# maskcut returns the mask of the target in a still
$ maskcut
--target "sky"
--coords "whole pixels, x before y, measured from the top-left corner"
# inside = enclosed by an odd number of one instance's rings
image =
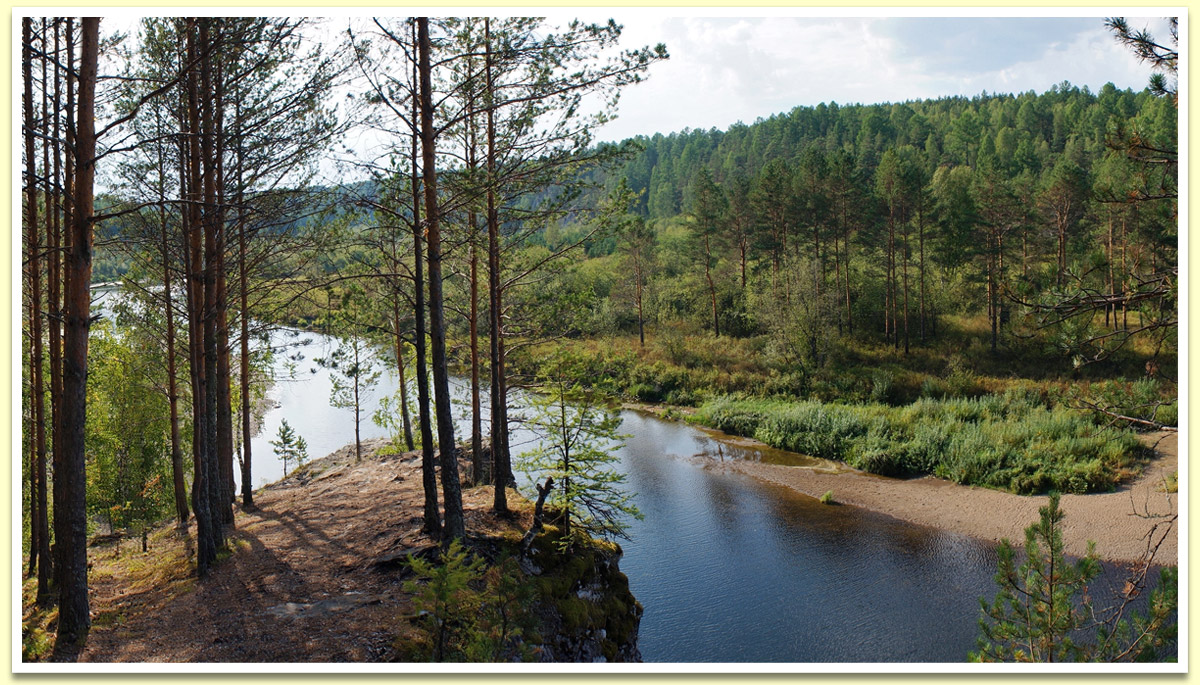
[[[988,93],[1044,92],[1064,81],[1098,92],[1105,83],[1136,90],[1144,88],[1152,71],[1105,29],[1102,13],[1076,17],[984,16],[871,16],[876,12],[909,14],[942,10],[755,9],[760,14],[775,12],[774,16],[736,16],[744,10],[696,9],[578,8],[546,11],[552,21],[581,20],[603,22],[611,18],[624,27],[620,47],[631,49],[665,42],[671,58],[651,66],[646,80],[623,89],[617,118],[596,131],[596,141],[618,141],[629,137],[694,129],[722,128],[821,103],[866,104]],[[327,40],[344,31],[348,15],[362,15],[365,11],[304,8],[306,15],[333,17],[316,25],[316,34]],[[359,127],[343,141],[353,157],[369,158],[385,145],[374,132]],[[101,22],[106,30],[131,31],[141,10],[126,10]],[[1169,39],[1164,18],[1129,17],[1132,28],[1148,27],[1163,44]],[[324,175],[334,179],[345,171],[332,171],[332,162],[322,165]],[[1038,10],[992,10],[988,11],[1031,14]],[[463,13],[446,8],[446,15]]]
[[[618,140],[635,135],[714,127],[723,129],[739,121],[746,123],[794,108],[832,102],[866,104],[987,93],[1043,92],[1065,80],[1096,92],[1108,81],[1120,88],[1143,89],[1152,72],[1104,29],[1103,16],[1066,18],[992,17],[931,18],[927,17],[674,17],[628,14],[614,8],[612,17],[625,27],[621,44],[631,47],[665,42],[671,58],[651,67],[647,81],[627,88],[622,95],[618,119],[598,131],[599,140]],[[1156,38],[1167,41],[1166,22],[1161,19],[1128,17],[1133,27],[1149,26]],[[586,19],[607,19],[608,15],[596,15]]]

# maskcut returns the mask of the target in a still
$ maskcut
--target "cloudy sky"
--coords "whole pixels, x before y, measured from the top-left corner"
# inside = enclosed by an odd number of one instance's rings
[[[863,17],[669,17],[653,14],[628,14],[614,8],[612,17],[625,26],[621,42],[631,47],[664,42],[672,58],[651,68],[649,80],[628,89],[622,96],[619,118],[600,131],[600,139],[615,140],[642,133],[679,131],[684,128],[725,128],[738,121],[749,123],[760,117],[825,102],[870,104],[956,95],[1043,91],[1064,80],[1097,91],[1106,83],[1141,90],[1151,71],[1114,40],[1103,24],[1103,17],[905,18]],[[1148,26],[1161,43],[1168,39],[1165,20],[1129,17],[1132,27]]]
[[[604,23],[611,17],[623,26],[623,49],[665,43],[671,59],[651,66],[648,80],[623,90],[618,118],[597,132],[597,140],[620,140],[640,134],[668,133],[688,128],[725,128],[739,121],[749,123],[793,108],[831,102],[866,104],[987,93],[1043,92],[1064,80],[1097,91],[1108,81],[1120,88],[1143,89],[1151,72],[1105,30],[1102,13],[1075,17],[1025,16],[987,17],[871,16],[876,10],[807,9],[755,10],[760,16],[736,16],[745,10],[669,8],[537,9],[522,13],[547,15],[554,22],[575,18]],[[313,28],[319,40],[333,40],[349,23],[366,21],[363,9],[302,8],[309,15],[330,17]],[[376,132],[359,127],[342,142],[365,160],[387,146]],[[104,30],[134,32],[140,9],[105,13]],[[1129,17],[1133,28],[1148,27],[1162,43],[1168,40],[1165,19]],[[459,15],[480,10],[437,8],[437,14]],[[895,15],[923,10],[877,10]],[[1030,14],[1037,10],[994,10]]]

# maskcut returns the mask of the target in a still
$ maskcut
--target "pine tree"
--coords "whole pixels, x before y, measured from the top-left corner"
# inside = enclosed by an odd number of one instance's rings
[[[627,517],[642,518],[631,496],[623,491],[625,476],[614,468],[618,458],[615,453],[620,447],[620,416],[577,385],[568,386],[561,379],[550,382],[532,401],[533,415],[529,420],[529,427],[542,438],[539,448],[521,455],[524,470],[539,481],[548,475],[554,479],[555,489],[548,502],[562,512],[563,546],[570,546],[573,532],[592,536],[625,537]]]
[[[1087,587],[1102,571],[1092,542],[1084,556],[1071,564],[1065,558],[1062,531],[1063,512],[1059,506],[1059,494],[1053,493],[1047,505],[1039,509],[1039,521],[1025,529],[1025,562],[1015,566],[1015,551],[1006,538],[998,549],[999,561],[995,580],[1000,589],[992,604],[982,599],[981,636],[978,641],[979,651],[969,654],[970,661],[1062,662],[1151,660],[1165,656],[1160,652],[1173,644],[1176,634],[1174,615],[1177,608],[1176,572],[1172,569],[1163,569],[1158,587],[1151,593],[1148,613],[1124,616],[1130,599],[1138,594],[1144,574],[1130,581],[1116,609],[1097,609]]]
[[[306,440],[296,434],[295,430],[283,419],[279,428],[276,439],[268,442],[274,449],[275,454],[283,463],[283,474],[288,475],[290,463],[294,461],[297,467],[302,466],[308,458]]]

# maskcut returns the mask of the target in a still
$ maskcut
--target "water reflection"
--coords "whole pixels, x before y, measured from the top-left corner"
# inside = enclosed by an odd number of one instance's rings
[[[836,468],[830,463],[768,448],[757,448],[719,434],[625,410],[621,432],[629,436],[617,456],[644,519],[630,521],[621,568],[629,577],[632,590],[645,607],[639,643],[646,661],[774,662],[929,661],[961,662],[975,645],[980,596],[994,597],[995,547],[961,535],[914,525],[848,506],[828,506],[783,487],[727,471],[721,463],[735,458],[802,468]],[[276,356],[277,383],[269,393],[271,407],[253,444],[255,483],[275,481],[283,473],[268,444],[284,418],[309,442],[310,455],[316,458],[344,446],[353,434],[353,411],[328,407],[330,373],[310,360],[325,353],[324,335],[279,331],[270,344],[288,352]],[[382,396],[396,391],[396,377],[388,373],[366,398],[363,417],[370,417]],[[459,438],[469,434],[465,385],[456,379],[451,388],[460,405],[455,412]],[[519,427],[512,438],[515,453],[532,447],[535,437]],[[1095,588],[1116,584],[1121,569],[1112,566]],[[384,437],[384,430],[364,419],[362,437]]]
[[[640,648],[648,661],[961,661],[974,645],[979,595],[991,594],[996,559],[990,547],[964,537],[911,525],[849,507],[829,507],[785,488],[714,468],[697,468],[697,454],[712,454],[713,437],[686,426],[627,412],[622,431],[633,434],[620,455],[645,520],[632,523],[622,566],[645,609]]]

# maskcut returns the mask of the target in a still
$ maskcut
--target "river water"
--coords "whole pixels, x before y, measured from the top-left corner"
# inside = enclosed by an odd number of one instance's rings
[[[994,597],[995,547],[962,535],[911,524],[849,506],[828,506],[788,489],[721,468],[723,460],[756,459],[795,468],[811,468],[815,461],[779,450],[744,448],[717,433],[626,409],[620,431],[628,436],[618,453],[620,468],[644,518],[630,521],[621,567],[644,608],[639,644],[646,662],[961,662],[976,644],[980,596]],[[314,361],[329,353],[329,337],[284,329],[273,334],[276,382],[268,394],[268,408],[252,444],[254,484],[273,482],[284,474],[269,445],[284,418],[306,441],[312,458],[327,454],[353,441],[353,411],[329,407],[332,373]],[[397,390],[397,378],[385,372],[376,387],[365,394],[360,428],[363,439],[387,435],[369,419],[383,397]],[[453,388],[458,439],[470,435],[465,385],[456,379]],[[532,447],[535,437],[519,428],[512,437],[514,456]]]
[[[629,436],[618,452],[620,468],[644,518],[631,521],[621,566],[644,609],[639,642],[644,659],[654,662],[736,662],[963,661],[978,635],[979,596],[994,596],[995,548],[961,535],[913,525],[848,506],[827,506],[791,490],[721,469],[722,460],[746,458],[806,469],[818,462],[780,450],[744,448],[720,439],[720,434],[626,409],[620,432]],[[288,330],[275,334],[277,383],[268,394],[271,407],[252,446],[255,485],[276,481],[283,472],[269,445],[284,418],[306,440],[312,457],[326,455],[353,440],[353,412],[328,406],[331,373],[312,360],[328,355],[328,337]],[[396,377],[385,373],[365,398],[360,428],[363,438],[386,436],[386,432],[369,420],[381,397],[396,391]],[[459,440],[469,435],[467,387],[457,378],[452,385]],[[518,428],[513,437],[513,455],[531,448],[536,437]]]

